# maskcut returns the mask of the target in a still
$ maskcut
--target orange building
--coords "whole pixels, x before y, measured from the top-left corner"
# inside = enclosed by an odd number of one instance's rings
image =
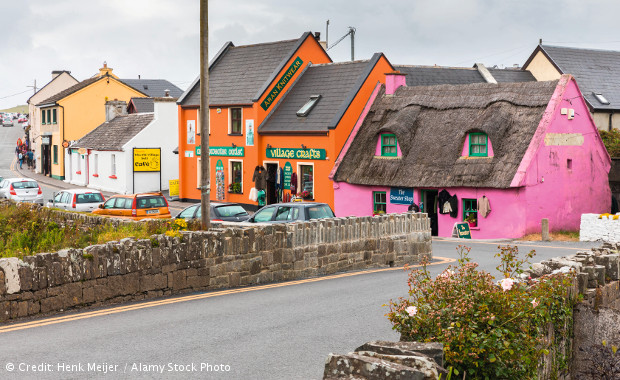
[[[333,205],[333,183],[328,177],[338,155],[378,82],[385,83],[385,73],[395,70],[383,54],[377,53],[369,60],[334,64],[314,36],[308,32],[297,40],[236,47],[230,43],[226,44],[210,64],[210,141],[211,200],[257,205],[250,195],[253,188],[265,188],[267,204],[283,200],[288,196],[302,193],[308,199]],[[199,200],[200,168],[199,84],[197,79],[179,100],[179,162],[180,198],[184,200]]]

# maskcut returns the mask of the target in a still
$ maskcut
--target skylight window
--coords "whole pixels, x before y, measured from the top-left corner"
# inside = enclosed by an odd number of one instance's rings
[[[598,101],[602,104],[608,105],[611,103],[601,94],[603,93],[599,93],[593,92],[593,94],[597,100]]]
[[[303,105],[299,111],[297,111],[296,115],[300,117],[304,117],[307,116],[317,103],[321,97],[321,95],[312,95],[308,101]]]

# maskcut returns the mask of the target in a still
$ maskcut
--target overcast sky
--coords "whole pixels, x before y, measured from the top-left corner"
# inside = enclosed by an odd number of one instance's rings
[[[374,52],[383,52],[393,64],[460,66],[471,67],[476,61],[491,66],[522,65],[541,39],[547,44],[601,49],[620,50],[620,24],[617,19],[620,9],[620,2],[613,0],[521,0],[517,1],[467,0],[333,0],[295,1],[273,0],[214,0],[209,2],[210,58],[227,40],[239,45],[298,38],[306,31],[320,31],[324,40],[326,21],[330,19],[329,44],[346,34],[349,26],[355,27],[355,59],[369,59]],[[95,74],[105,60],[120,78],[167,79],[184,90],[198,74],[199,58],[199,0],[1,0],[3,20],[0,47],[0,109],[26,103],[31,94],[35,78],[39,88],[50,81],[52,70],[69,70],[76,79],[83,80]],[[328,52],[336,62],[350,60],[350,42],[348,38]]]

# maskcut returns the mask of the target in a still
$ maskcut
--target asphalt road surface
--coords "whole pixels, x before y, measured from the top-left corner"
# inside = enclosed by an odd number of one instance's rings
[[[294,282],[195,294],[68,314],[9,325],[0,326],[0,379],[20,378],[56,379],[63,378],[145,378],[272,379],[320,379],[328,352],[347,353],[369,340],[395,340],[399,338],[384,315],[389,310],[381,305],[407,294],[406,275],[402,269],[390,268],[378,271],[357,272]],[[537,250],[536,260],[570,254],[598,243],[520,243],[520,251]],[[471,255],[484,269],[493,270],[498,261],[492,257],[497,251],[498,242],[466,241],[466,245],[472,247]],[[438,239],[433,242],[434,258],[457,258],[455,247],[465,242]],[[445,270],[447,263],[430,266],[431,273],[435,275]]]

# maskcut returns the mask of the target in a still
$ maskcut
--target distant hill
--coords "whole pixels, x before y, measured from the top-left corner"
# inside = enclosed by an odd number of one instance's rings
[[[25,114],[28,113],[28,105],[21,105],[7,109],[0,110],[0,112],[9,112],[13,113],[17,112]]]

